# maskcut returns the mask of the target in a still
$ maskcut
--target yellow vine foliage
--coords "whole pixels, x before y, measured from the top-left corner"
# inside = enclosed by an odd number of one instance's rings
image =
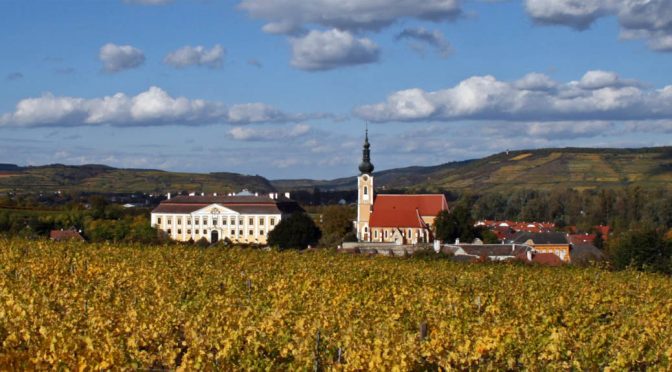
[[[113,369],[242,370],[309,370],[315,367],[326,370],[435,370],[440,369],[529,370],[670,370],[672,366],[672,278],[630,271],[609,272],[594,268],[551,268],[501,264],[468,265],[450,262],[347,255],[327,251],[283,252],[215,248],[205,249],[183,247],[39,242],[0,239],[0,370],[62,369],[83,371]],[[420,337],[420,324],[427,325],[426,337]]]

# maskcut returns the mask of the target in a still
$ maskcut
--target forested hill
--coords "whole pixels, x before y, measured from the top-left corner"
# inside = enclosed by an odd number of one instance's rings
[[[30,167],[19,167],[9,164],[0,164],[0,192],[19,190],[25,192],[46,192],[57,191],[109,193],[127,193],[144,192],[149,193],[156,192],[163,193],[171,191],[222,192],[233,192],[246,188],[250,190],[261,192],[274,191],[273,187],[268,180],[260,176],[253,176],[222,172],[205,174],[169,172],[157,170],[135,169],[119,169],[101,165],[68,166],[59,164]]]
[[[387,170],[374,173],[377,188],[437,191],[462,191],[469,190],[475,192],[504,191],[516,189],[528,189],[547,190],[555,188],[591,189],[598,188],[610,188],[639,185],[645,188],[661,188],[672,189],[672,147],[656,147],[635,149],[601,149],[579,148],[548,149],[513,151],[496,154],[482,159],[448,163],[436,166],[424,167],[420,166]],[[332,180],[276,180],[271,183],[279,190],[311,189],[318,187],[323,190],[340,190],[353,189],[357,186],[355,176]]]

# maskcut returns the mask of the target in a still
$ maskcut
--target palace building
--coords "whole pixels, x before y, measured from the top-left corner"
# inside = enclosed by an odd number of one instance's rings
[[[201,195],[179,196],[172,198],[168,195],[168,199],[161,202],[151,213],[151,222],[152,226],[166,233],[171,239],[180,241],[199,240],[203,238],[213,243],[223,239],[228,239],[235,243],[260,244],[266,244],[268,235],[284,217],[301,209],[297,203],[289,198],[288,194],[279,197],[277,193],[272,193],[266,196],[260,196],[244,191],[236,195],[220,196],[216,194],[209,196]]]
[[[370,158],[370,148],[367,129],[363,149],[363,159],[359,166],[360,174],[357,179],[358,189],[357,219],[354,223],[358,240],[362,242],[369,242],[407,244],[429,243],[433,241],[432,229],[435,218],[440,211],[449,209],[447,201],[443,194],[387,194],[375,195],[374,188],[373,165]]]

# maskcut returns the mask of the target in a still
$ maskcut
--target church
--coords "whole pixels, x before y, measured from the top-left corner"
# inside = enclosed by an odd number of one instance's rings
[[[370,146],[367,129],[363,149],[363,157],[359,167],[360,174],[357,179],[358,191],[357,218],[354,222],[358,241],[362,242],[381,243],[410,244],[429,243],[433,241],[433,224],[438,212],[449,209],[447,201],[443,194],[387,194],[375,195],[374,186],[373,165],[370,158]]]

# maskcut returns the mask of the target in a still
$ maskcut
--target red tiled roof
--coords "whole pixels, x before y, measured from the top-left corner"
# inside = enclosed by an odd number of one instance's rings
[[[381,194],[377,196],[374,202],[372,215],[369,223],[370,227],[414,227],[421,228],[425,226],[421,217],[426,216],[436,216],[441,210],[448,210],[448,204],[443,194],[400,195]]]
[[[592,244],[596,237],[596,235],[594,234],[573,234],[569,235],[569,240],[571,244],[575,244],[590,243]]]
[[[77,231],[73,230],[52,230],[50,233],[50,239],[55,241],[68,240],[72,239],[75,240],[79,240],[83,241],[84,239]]]
[[[564,263],[557,255],[550,253],[535,253],[532,258],[532,262],[543,265],[552,266],[560,266]]]

